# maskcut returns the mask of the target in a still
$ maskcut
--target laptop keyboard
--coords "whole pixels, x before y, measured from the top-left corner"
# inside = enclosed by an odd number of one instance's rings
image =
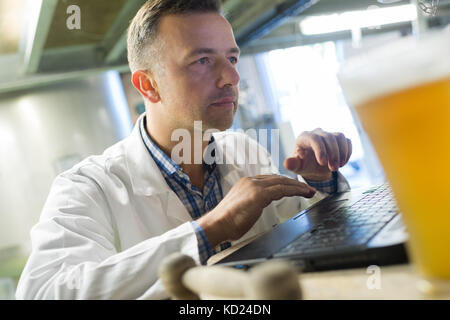
[[[275,256],[282,256],[288,254],[304,254],[319,253],[336,249],[349,249],[353,250],[364,245],[384,227],[399,211],[388,184],[384,184],[368,191],[364,192],[364,196],[359,200],[350,206],[341,206],[328,213],[326,218],[322,219],[320,224],[315,225],[312,230],[303,234],[277,253]]]

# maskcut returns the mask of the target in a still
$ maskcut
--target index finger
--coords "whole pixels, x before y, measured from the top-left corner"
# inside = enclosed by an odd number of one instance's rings
[[[255,179],[256,179],[261,186],[265,188],[268,187],[278,185],[285,185],[306,187],[307,188],[315,191],[315,188],[312,187],[296,179],[291,178],[286,176],[274,174],[270,175],[260,175],[252,177],[250,178]]]
[[[276,186],[271,186],[265,189],[266,199],[270,199],[271,201],[278,200],[285,197],[302,196],[302,197],[311,198],[315,195],[315,191],[305,187],[306,185],[302,187],[301,186],[285,185],[274,185]]]

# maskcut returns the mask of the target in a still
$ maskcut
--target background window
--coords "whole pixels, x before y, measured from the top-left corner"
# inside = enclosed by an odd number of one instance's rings
[[[341,132],[351,139],[353,144],[353,153],[348,165],[341,169],[353,188],[366,186],[374,183],[380,177],[375,177],[372,170],[368,170],[368,163],[377,164],[377,159],[366,159],[376,157],[374,153],[365,152],[361,142],[361,131],[354,119],[344,97],[336,75],[341,63],[339,56],[339,45],[334,42],[326,42],[318,44],[275,50],[260,54],[257,58],[261,76],[265,78],[260,81],[267,83],[273,99],[272,104],[279,122],[290,122],[295,137],[304,131],[309,131],[319,127],[326,131],[333,132]],[[377,169],[377,174],[382,169]]]

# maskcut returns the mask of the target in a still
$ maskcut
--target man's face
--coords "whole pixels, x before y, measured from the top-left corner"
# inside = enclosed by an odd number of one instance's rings
[[[236,69],[239,53],[230,24],[219,13],[201,13],[185,15],[170,15],[162,18],[159,25],[158,36],[164,49],[161,55],[161,69],[156,76],[162,109],[158,111],[164,118],[173,129],[180,128],[192,129],[195,121],[202,121],[203,130],[214,128],[214,129],[225,130],[231,126],[238,103],[238,85],[240,78]]]

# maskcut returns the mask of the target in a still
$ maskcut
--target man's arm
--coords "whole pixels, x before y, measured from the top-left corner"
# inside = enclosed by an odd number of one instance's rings
[[[115,244],[115,231],[112,223],[110,213],[102,192],[94,182],[84,176],[77,176],[75,180],[64,177],[56,177],[39,222],[31,231],[32,253],[21,276],[16,295],[17,299],[135,299],[143,297],[159,299],[168,297],[157,278],[157,268],[164,257],[171,252],[181,251],[191,256],[199,262],[196,234],[192,224],[188,222],[159,236],[148,239],[120,253]]]
[[[241,178],[231,189],[221,202],[211,211],[197,220],[197,221],[207,236],[210,244],[213,247],[224,241],[237,240],[243,236],[255,223],[261,215],[264,209],[274,201],[279,200],[285,197],[291,197],[298,196],[310,198],[314,195],[316,191],[307,185],[294,179],[274,174],[269,174],[250,177]]]
[[[207,236],[209,243],[213,246],[223,241],[239,239],[244,233],[248,231],[262,214],[263,209],[275,201],[284,198],[282,202],[287,203],[294,203],[286,200],[290,197],[301,200],[296,204],[303,204],[306,198],[311,198],[316,194],[316,190],[297,180],[273,174],[269,174],[243,178],[238,181],[216,208],[198,220],[200,226]],[[285,164],[286,168],[316,183],[325,183],[330,180],[337,191],[340,184],[348,184],[343,176],[334,172],[347,163],[351,155],[351,142],[341,134],[333,135],[323,132],[302,135],[297,139],[296,152],[292,158],[286,159]],[[276,170],[271,163],[269,154],[265,151],[269,160],[268,170]]]

